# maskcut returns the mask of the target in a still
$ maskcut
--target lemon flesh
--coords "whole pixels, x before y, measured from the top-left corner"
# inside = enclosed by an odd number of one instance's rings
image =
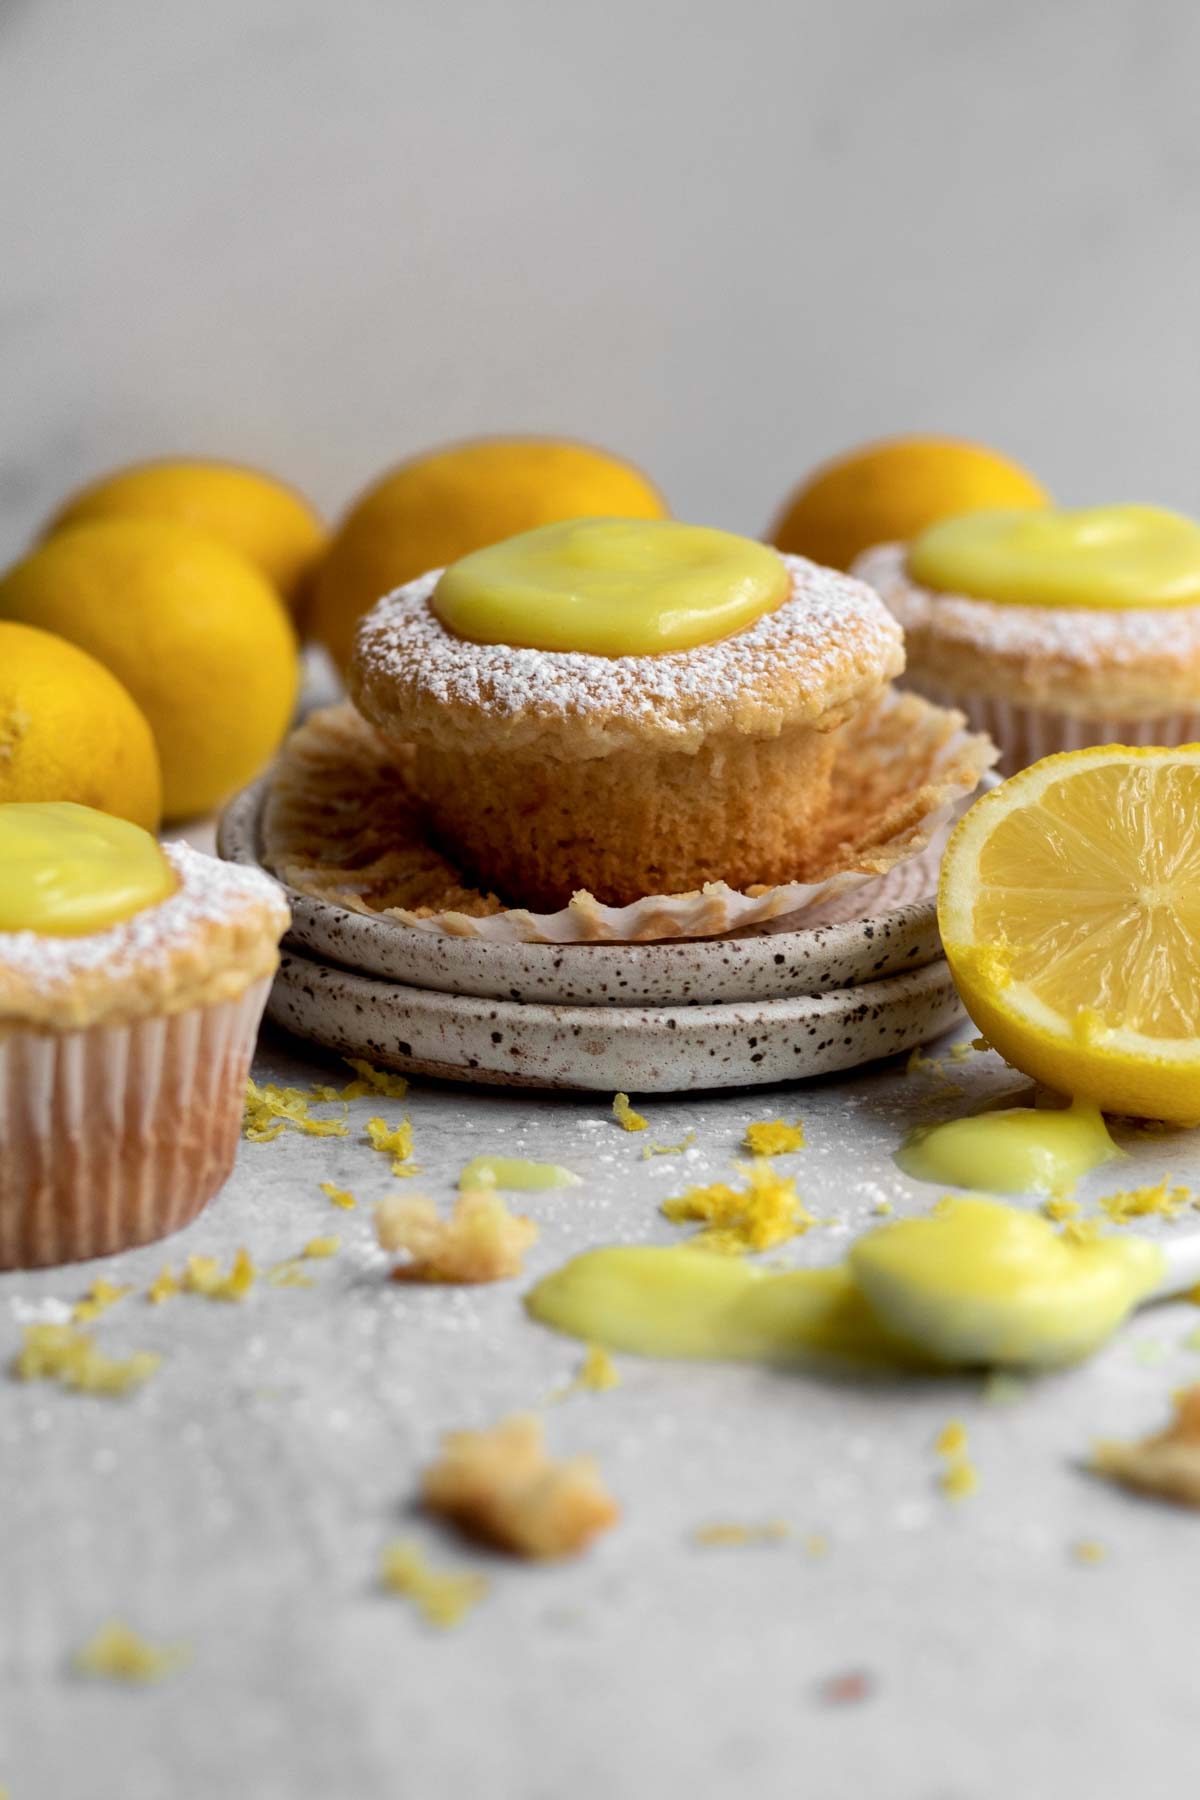
[[[1049,757],[982,797],[959,824],[943,860],[938,919],[947,956],[965,1005],[990,1042],[1016,1067],[1064,1093],[1112,1111],[1188,1123],[1200,1118],[1200,748],[1135,749],[1112,746]]]

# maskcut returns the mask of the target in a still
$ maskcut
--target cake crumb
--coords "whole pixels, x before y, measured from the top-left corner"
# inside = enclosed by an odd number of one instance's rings
[[[418,1172],[411,1162],[413,1147],[413,1136],[411,1120],[406,1118],[397,1126],[389,1127],[383,1118],[376,1116],[368,1120],[364,1130],[373,1150],[392,1157],[391,1174],[402,1176]]]
[[[36,1324],[25,1327],[22,1348],[13,1365],[13,1374],[22,1381],[51,1380],[70,1390],[109,1396],[122,1395],[140,1386],[154,1374],[162,1360],[156,1352],[138,1351],[123,1359],[113,1359],[97,1349],[91,1337],[69,1325]]]
[[[113,1284],[99,1277],[92,1285],[85,1297],[75,1304],[71,1313],[72,1321],[79,1324],[91,1322],[133,1292],[132,1287]]]
[[[802,1123],[798,1120],[789,1125],[782,1119],[747,1124],[743,1140],[745,1148],[758,1157],[771,1157],[796,1151],[804,1147],[805,1139]]]
[[[1142,1217],[1157,1216],[1172,1220],[1183,1210],[1194,1202],[1195,1197],[1187,1186],[1171,1184],[1170,1176],[1165,1176],[1157,1183],[1120,1191],[1100,1197],[1098,1205],[1114,1224],[1123,1225]]]
[[[1164,1430],[1133,1443],[1105,1439],[1095,1445],[1090,1465],[1095,1471],[1134,1490],[1200,1509],[1200,1384],[1181,1390],[1174,1397],[1175,1416]]]
[[[657,1156],[674,1155],[683,1154],[697,1142],[697,1134],[695,1130],[689,1130],[678,1144],[661,1144],[653,1143],[645,1145],[641,1152],[642,1160],[648,1160]]]
[[[823,1704],[833,1706],[858,1704],[870,1699],[875,1689],[875,1679],[867,1670],[851,1670],[827,1678],[820,1683],[819,1694]]]
[[[676,1223],[699,1221],[706,1227],[689,1241],[698,1247],[729,1255],[769,1249],[807,1231],[817,1222],[802,1204],[793,1180],[781,1176],[765,1158],[756,1158],[750,1165],[737,1165],[748,1184],[740,1191],[723,1182],[691,1187],[681,1195],[669,1198],[661,1205],[664,1216]]]
[[[494,1189],[463,1190],[457,1197],[449,1219],[440,1218],[435,1202],[423,1197],[395,1196],[380,1203],[374,1213],[377,1238],[384,1251],[407,1253],[409,1260],[392,1271],[397,1281],[481,1284],[510,1278],[522,1272],[525,1253],[538,1237],[538,1228],[530,1218],[512,1213]]]
[[[441,1454],[424,1474],[421,1500],[428,1511],[451,1520],[462,1531],[521,1557],[535,1559],[557,1558],[580,1553],[596,1534],[613,1526],[619,1513],[590,1457],[553,1460],[545,1449],[542,1420],[530,1414],[517,1414],[488,1430],[451,1432],[443,1440]]]
[[[381,1579],[385,1588],[410,1599],[428,1624],[440,1629],[454,1628],[485,1595],[489,1584],[484,1576],[472,1572],[454,1573],[435,1570],[429,1565],[421,1548],[410,1540],[397,1540],[385,1546],[381,1559]]]
[[[73,1665],[77,1673],[85,1676],[138,1684],[154,1683],[172,1673],[188,1659],[188,1652],[184,1646],[156,1647],[122,1622],[114,1619],[102,1626],[74,1656]]]
[[[182,1280],[183,1291],[221,1302],[241,1302],[248,1296],[256,1281],[258,1272],[247,1250],[243,1246],[236,1251],[228,1273],[223,1274],[215,1257],[190,1255],[187,1259]]]
[[[693,1540],[702,1547],[737,1547],[786,1541],[792,1534],[792,1528],[786,1520],[776,1519],[760,1524],[749,1525],[732,1522],[719,1522],[697,1527],[693,1533]]]
[[[648,1128],[649,1121],[632,1107],[629,1097],[626,1093],[618,1092],[614,1097],[612,1104],[612,1114],[619,1124],[626,1132],[638,1132]]]
[[[351,1191],[339,1188],[333,1183],[329,1181],[320,1182],[320,1187],[322,1192],[336,1208],[343,1210],[351,1210],[356,1208],[357,1204],[356,1197]]]

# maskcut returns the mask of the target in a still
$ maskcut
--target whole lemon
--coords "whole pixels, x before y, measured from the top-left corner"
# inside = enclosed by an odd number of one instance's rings
[[[848,569],[858,555],[880,542],[907,542],[941,518],[985,509],[1048,504],[1048,496],[1039,483],[1016,463],[981,445],[947,438],[912,436],[879,441],[851,451],[819,467],[791,495],[769,531],[769,540],[780,549],[838,569]]]
[[[58,636],[20,624],[0,621],[0,802],[76,802],[123,818],[154,832],[160,823],[162,784],[158,757],[150,725],[124,686],[94,658]]]
[[[43,541],[66,526],[112,517],[168,518],[201,529],[239,551],[271,581],[294,611],[298,607],[309,574],[327,541],[327,530],[313,509],[295,490],[262,472],[235,464],[199,459],[176,459],[134,465],[113,472],[81,488],[64,502],[39,535]]]
[[[421,456],[389,471],[359,499],[342,522],[314,579],[310,625],[343,670],[348,665],[357,621],[381,597],[403,583],[493,543],[541,525],[579,516],[662,518],[668,511],[662,496],[635,467],[603,451],[574,441],[513,437],[470,441]]]
[[[164,813],[172,819],[210,811],[259,771],[278,745],[289,723],[299,682],[296,639],[280,597],[257,569],[218,540],[181,523],[144,519],[111,519],[74,526],[56,535],[0,577],[0,616],[58,633],[96,657],[123,682],[148,718],[162,763]]]

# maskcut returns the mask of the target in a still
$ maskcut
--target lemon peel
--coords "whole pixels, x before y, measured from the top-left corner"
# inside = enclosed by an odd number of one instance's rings
[[[235,1303],[243,1301],[254,1287],[258,1272],[247,1250],[242,1246],[236,1252],[228,1272],[222,1273],[218,1260],[214,1257],[191,1255],[187,1258],[181,1285],[184,1291],[215,1301]]]
[[[333,1182],[323,1180],[320,1184],[321,1192],[328,1198],[332,1205],[341,1210],[354,1210],[357,1205],[357,1199],[351,1191],[338,1188]]]
[[[641,1152],[642,1159],[647,1160],[659,1156],[683,1154],[697,1142],[697,1134],[695,1130],[689,1130],[678,1144],[661,1144],[653,1143],[645,1145]]]
[[[402,1176],[419,1172],[411,1164],[413,1145],[413,1134],[411,1120],[407,1118],[392,1128],[382,1117],[376,1116],[368,1120],[365,1127],[365,1134],[374,1150],[391,1158],[391,1174]]]

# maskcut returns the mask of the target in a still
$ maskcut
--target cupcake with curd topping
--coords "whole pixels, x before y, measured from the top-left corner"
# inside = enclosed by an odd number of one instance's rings
[[[903,665],[902,633],[893,618],[864,583],[728,533],[663,521],[580,519],[523,534],[414,581],[381,601],[360,625],[350,680],[355,705],[382,735],[414,758],[417,781],[437,837],[482,881],[529,907],[558,908],[584,889],[606,904],[622,905],[648,895],[685,893],[719,880],[741,889],[794,879],[805,864],[805,847],[827,813],[837,731],[876,700]]]
[[[856,560],[853,572],[877,591],[904,628],[908,663],[904,684],[936,703],[958,706],[1000,746],[1002,771],[1009,774],[1053,752],[1107,743],[1174,746],[1200,740],[1200,524],[1156,507],[1123,505],[1067,511],[1047,508],[996,510],[941,521],[907,544],[881,544]]]
[[[248,1065],[289,913],[276,883],[260,872],[224,864],[181,845],[162,846],[136,825],[71,803],[0,804],[0,1113],[4,1148],[0,1161],[0,1270],[88,1259],[157,1239],[189,1222],[224,1183],[234,1162]]]

